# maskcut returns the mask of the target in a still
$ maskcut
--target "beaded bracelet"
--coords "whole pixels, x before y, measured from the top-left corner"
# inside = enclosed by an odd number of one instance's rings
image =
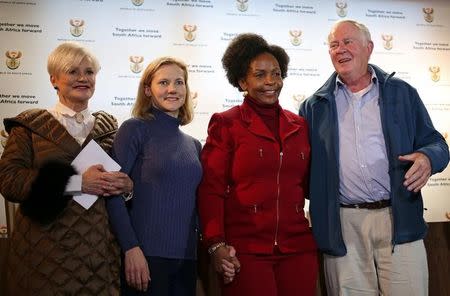
[[[211,246],[208,250],[208,254],[211,255],[215,253],[215,251],[221,247],[225,246],[227,244],[224,242],[221,242],[217,243]]]

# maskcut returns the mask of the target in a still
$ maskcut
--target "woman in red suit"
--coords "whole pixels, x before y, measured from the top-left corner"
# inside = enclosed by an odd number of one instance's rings
[[[215,268],[224,278],[223,295],[270,296],[314,295],[318,269],[316,247],[303,209],[308,187],[310,152],[307,124],[303,118],[281,108],[278,99],[288,67],[289,57],[281,47],[268,44],[261,36],[253,34],[241,34],[234,39],[225,51],[222,61],[229,83],[246,93],[243,103],[224,112],[214,114],[209,123],[207,140],[201,155],[204,175],[199,191],[199,208],[205,243]]]

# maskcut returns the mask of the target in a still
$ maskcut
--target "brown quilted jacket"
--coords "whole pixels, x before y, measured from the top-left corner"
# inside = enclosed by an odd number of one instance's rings
[[[115,239],[110,230],[104,199],[99,198],[91,208],[86,210],[71,199],[61,214],[51,223],[44,226],[32,221],[21,213],[20,207],[17,213],[8,256],[7,287],[8,295],[119,295],[119,250]],[[9,201],[20,203],[24,201],[29,194],[32,182],[36,178],[40,165],[50,158],[70,163],[83,148],[47,110],[33,109],[19,114],[16,118],[4,119],[5,127],[10,135],[0,162],[0,192]],[[93,139],[106,151],[110,149],[117,127],[115,118],[104,112],[97,112],[94,126],[84,145]]]

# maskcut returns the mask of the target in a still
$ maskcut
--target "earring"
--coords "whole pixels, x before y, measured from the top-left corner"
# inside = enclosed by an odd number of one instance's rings
[[[242,93],[243,97],[246,97],[248,95],[248,91],[244,90]]]

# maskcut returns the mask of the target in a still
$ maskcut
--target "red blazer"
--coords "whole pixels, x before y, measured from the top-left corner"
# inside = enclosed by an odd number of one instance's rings
[[[283,253],[315,250],[316,246],[303,211],[304,201],[308,186],[310,151],[307,123],[304,119],[286,110],[281,110],[279,125],[282,148],[262,120],[245,101],[243,104],[221,113],[215,113],[210,120],[207,139],[201,155],[201,159],[204,172],[202,181],[199,188],[199,213],[206,247],[220,240],[234,246],[239,253],[271,254],[276,244]]]

